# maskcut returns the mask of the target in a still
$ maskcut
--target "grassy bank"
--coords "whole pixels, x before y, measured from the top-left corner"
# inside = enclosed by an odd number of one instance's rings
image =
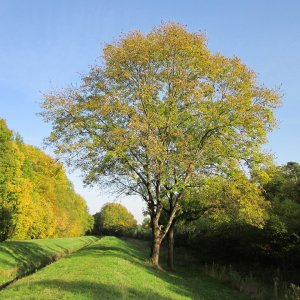
[[[21,277],[38,269],[64,256],[92,243],[98,239],[94,237],[77,237],[75,238],[45,239],[43,240],[17,241],[8,241],[0,243],[0,286],[18,277]]]
[[[189,265],[182,265],[175,274],[169,273],[155,269],[146,262],[148,250],[143,242],[122,240],[112,237],[105,237],[93,244],[39,271],[16,282],[4,290],[0,292],[0,299],[42,299],[57,299],[165,299],[209,299],[213,300],[222,299],[240,300],[248,298],[213,279],[192,270]]]

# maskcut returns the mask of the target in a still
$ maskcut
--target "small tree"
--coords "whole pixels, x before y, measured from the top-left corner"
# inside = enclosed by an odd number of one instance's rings
[[[135,227],[136,227],[137,223],[133,216],[125,207],[120,204],[114,203],[106,203],[102,208],[99,214],[95,214],[97,215],[100,231],[100,233],[105,234],[110,234],[120,236],[124,235],[127,232]]]
[[[164,24],[145,35],[137,31],[129,34],[113,44],[106,45],[104,49],[103,64],[93,67],[80,88],[70,88],[63,91],[46,95],[42,104],[44,120],[52,122],[53,127],[49,142],[56,147],[56,153],[62,155],[66,160],[82,170],[87,184],[105,184],[114,185],[127,194],[138,194],[145,200],[150,217],[153,236],[151,259],[154,265],[158,265],[161,242],[167,234],[176,216],[180,214],[186,200],[185,195],[199,188],[205,178],[215,176],[230,178],[237,172],[243,172],[243,167],[252,168],[262,163],[265,157],[262,153],[261,146],[266,140],[266,135],[274,126],[273,109],[278,105],[279,97],[277,92],[257,85],[255,73],[247,68],[238,58],[227,58],[219,54],[213,54],[207,49],[205,36],[198,33],[189,33],[183,26],[175,24]],[[161,224],[161,215],[164,208],[168,210],[168,217]]]

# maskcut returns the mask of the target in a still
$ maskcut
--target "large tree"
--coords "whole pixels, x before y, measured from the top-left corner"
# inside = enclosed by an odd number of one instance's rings
[[[102,62],[92,68],[79,87],[71,87],[61,91],[47,93],[42,103],[44,119],[53,125],[49,143],[55,146],[56,153],[65,158],[67,162],[82,170],[87,184],[107,184],[116,186],[128,194],[139,194],[146,202],[151,221],[153,240],[151,258],[154,265],[158,265],[160,246],[175,218],[181,211],[189,192],[198,188],[203,179],[213,176],[231,177],[238,172],[247,172],[264,161],[265,157],[260,147],[266,140],[266,133],[274,127],[273,109],[278,105],[279,97],[277,92],[259,85],[256,81],[255,73],[247,68],[237,57],[227,58],[218,53],[214,55],[208,50],[205,37],[199,33],[189,33],[184,26],[176,24],[163,24],[147,34],[135,31],[104,47]],[[168,210],[168,216],[163,223],[160,219],[164,208]]]

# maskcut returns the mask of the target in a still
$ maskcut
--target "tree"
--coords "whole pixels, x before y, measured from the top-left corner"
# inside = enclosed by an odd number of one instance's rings
[[[226,210],[221,209],[214,214],[214,212],[206,214],[206,217],[192,223],[180,222],[177,227],[176,236],[181,243],[187,243],[191,247],[197,248],[197,250],[205,256],[209,255],[215,262],[218,258],[227,259],[227,263],[232,263],[239,260],[246,261],[254,261],[263,264],[271,264],[280,268],[283,272],[287,274],[300,263],[300,213],[299,192],[298,188],[300,171],[299,164],[294,162],[290,162],[282,166],[274,166],[265,170],[269,175],[269,181],[263,184],[263,196],[267,198],[269,202],[267,211],[268,215],[264,228],[258,228],[255,210],[258,209],[263,213],[262,208],[253,208],[252,218],[249,218],[247,210],[241,209],[237,210],[233,205],[228,212],[230,202],[235,203],[241,203],[249,198],[248,195],[256,195],[257,193],[250,190],[257,189],[257,184],[253,182],[245,189],[246,184],[237,181],[224,183],[217,181],[215,187],[211,186],[208,191],[210,194],[214,191],[215,196],[219,196],[223,202],[227,198],[234,198],[238,200],[233,202],[229,200],[227,205]],[[208,194],[205,198],[209,198]],[[251,199],[251,203],[255,202]]]
[[[287,164],[282,166],[278,166],[275,170],[272,170],[273,175],[272,176],[272,180],[269,181],[264,187],[266,191],[268,198],[272,199],[276,198],[281,200],[288,199],[292,200],[295,202],[300,204],[300,165],[296,162],[288,162]]]
[[[21,211],[21,215],[25,218],[29,218],[32,223],[25,234],[31,238],[36,238],[74,236],[78,236],[82,234],[91,227],[87,206],[83,198],[74,191],[73,185],[68,179],[65,173],[63,166],[51,157],[39,149],[35,147],[27,145],[22,145],[22,151],[25,156],[25,162],[23,168],[24,175],[31,183],[33,187],[31,205],[27,204]],[[26,213],[27,209],[30,213]]]
[[[197,189],[190,189],[188,193],[185,193],[185,198],[180,211],[173,220],[172,224],[167,234],[168,240],[168,266],[170,270],[174,269],[173,263],[174,251],[174,231],[175,225],[179,222],[186,225],[191,222],[196,221],[201,218],[206,219],[210,219],[217,223],[233,223],[241,225],[249,224],[260,229],[268,218],[268,211],[270,207],[270,203],[266,201],[259,185],[254,181],[249,179],[241,172],[237,172],[229,178],[225,178],[221,176],[211,176],[202,181]],[[170,214],[169,210],[165,211]]]
[[[8,238],[20,239],[71,236],[77,236],[83,234],[91,225],[91,218],[88,213],[86,203],[79,195],[75,193],[73,186],[66,176],[61,164],[58,163],[53,159],[37,148],[25,144],[20,136],[8,129],[4,120],[0,119],[0,240],[4,240]]]
[[[266,158],[260,147],[266,140],[266,135],[275,125],[273,110],[279,103],[279,92],[257,85],[255,73],[247,68],[238,58],[227,58],[218,53],[214,55],[208,50],[205,37],[199,33],[189,33],[183,26],[171,23],[162,25],[146,34],[136,31],[129,34],[114,43],[104,46],[102,65],[92,67],[90,73],[84,77],[81,87],[72,87],[61,91],[48,93],[43,100],[42,104],[44,121],[52,122],[52,132],[48,140],[50,144],[55,146],[55,152],[65,158],[66,162],[80,168],[87,184],[114,185],[127,194],[138,194],[145,200],[150,217],[153,236],[151,259],[154,265],[158,266],[160,246],[176,217],[181,211],[188,193],[198,189],[203,179],[213,176],[228,178],[233,177],[236,172],[245,172],[262,164]],[[160,223],[164,207],[170,212],[164,223]]]
[[[136,227],[137,223],[133,216],[125,207],[120,204],[116,203],[106,203],[102,208],[99,215],[98,214],[100,231],[103,235],[104,234],[124,235],[127,231]]]
[[[14,234],[18,215],[19,198],[25,195],[27,196],[26,182],[22,178],[22,173],[21,169],[24,157],[14,142],[13,136],[13,132],[7,128],[6,122],[2,119],[0,119],[0,241],[9,238]]]
[[[296,234],[300,236],[300,165],[295,162],[289,162],[285,165],[276,167],[272,172],[272,177],[270,181],[264,185],[266,196],[272,203],[272,215],[271,221],[273,221],[273,228],[277,227],[281,235],[283,231],[287,234]]]
[[[144,229],[150,229],[151,227],[151,221],[149,217],[147,215],[143,220],[141,227]]]
[[[93,223],[93,228],[91,233],[94,235],[101,235],[101,214],[102,213],[98,212],[97,213],[93,215],[94,222]]]

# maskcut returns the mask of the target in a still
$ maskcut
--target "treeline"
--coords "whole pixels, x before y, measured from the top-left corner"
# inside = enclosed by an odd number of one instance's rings
[[[30,239],[56,237],[65,237],[78,236],[82,234],[92,226],[93,219],[89,214],[86,204],[83,198],[75,192],[72,184],[68,179],[65,173],[63,166],[38,148],[25,144],[22,139],[18,134],[14,134],[7,126],[4,120],[0,118],[0,240],[13,239]]]
[[[258,228],[234,219],[227,222],[221,222],[208,216],[192,222],[182,221],[176,229],[175,238],[176,245],[185,245],[197,250],[198,254],[202,261],[207,262],[217,262],[244,267],[248,265],[255,264],[254,270],[259,270],[258,265],[275,270],[270,276],[270,281],[277,277],[295,283],[300,284],[299,270],[300,270],[300,165],[295,162],[290,162],[285,165],[276,167],[268,172],[272,173],[270,181],[263,185],[264,196],[270,202],[270,206],[268,210],[268,217],[263,228]]]

